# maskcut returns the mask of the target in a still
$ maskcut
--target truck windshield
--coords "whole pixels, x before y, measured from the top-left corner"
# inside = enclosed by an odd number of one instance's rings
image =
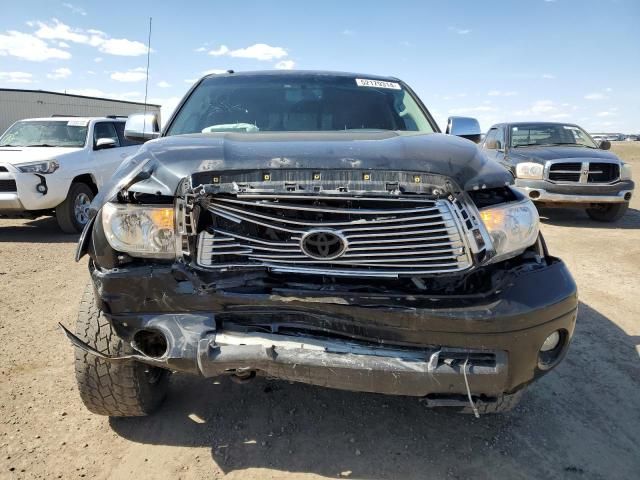
[[[177,114],[167,131],[168,135],[230,131],[251,133],[262,132],[301,131],[376,130],[407,131],[433,133],[433,127],[413,96],[401,83],[360,79],[352,77],[325,75],[293,75],[257,75],[208,77],[198,85]]]
[[[511,147],[550,146],[562,145],[586,147],[591,148],[598,148],[594,142],[584,130],[574,125],[533,123],[531,124],[520,124],[511,128]]]
[[[39,146],[48,147],[83,147],[85,143],[87,132],[87,121],[45,121],[20,121],[15,123],[4,133],[0,139],[0,146],[8,146],[31,147]]]

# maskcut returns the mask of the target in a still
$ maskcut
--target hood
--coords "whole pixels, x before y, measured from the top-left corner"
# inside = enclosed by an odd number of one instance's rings
[[[81,148],[55,147],[0,147],[0,163],[7,163],[13,165],[35,161],[58,159],[63,155],[75,152],[83,149]]]
[[[475,144],[462,138],[441,134],[400,134],[396,132],[348,132],[298,132],[249,134],[245,133],[225,133],[186,135],[167,137],[148,142],[132,157],[119,168],[98,206],[110,198],[127,183],[134,183],[133,191],[174,195],[179,182],[185,177],[198,172],[217,172],[233,170],[259,170],[280,168],[293,169],[355,169],[419,171],[447,176],[464,190],[502,186],[513,182],[511,174],[497,163],[487,158]],[[140,175],[149,178],[136,182],[134,177],[142,170],[149,171],[152,175]]]
[[[620,160],[616,155],[608,151],[584,147],[568,147],[560,146],[538,147],[530,146],[532,147],[520,147],[509,149],[509,156],[516,160],[521,160],[534,161],[538,163],[544,163],[549,160],[566,159],[577,159],[581,161],[614,160]]]

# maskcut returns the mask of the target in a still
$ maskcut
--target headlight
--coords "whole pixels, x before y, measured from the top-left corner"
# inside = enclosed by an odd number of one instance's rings
[[[102,208],[102,220],[104,232],[109,243],[113,249],[138,257],[171,258],[175,257],[174,207],[107,203]]]
[[[626,163],[621,164],[620,175],[620,179],[623,180],[631,180],[632,178],[632,172],[631,165]]]
[[[492,261],[500,261],[517,255],[536,242],[539,229],[539,217],[536,208],[530,200],[526,199],[517,202],[513,202],[480,209],[480,215],[491,238],[496,254]]]
[[[526,179],[542,179],[543,177],[544,166],[540,164],[531,162],[525,162],[517,164],[516,169],[516,177]]]
[[[50,174],[56,171],[59,167],[59,163],[53,159],[48,161],[40,162],[35,162],[18,165],[15,166],[22,172],[25,173],[29,173]]]

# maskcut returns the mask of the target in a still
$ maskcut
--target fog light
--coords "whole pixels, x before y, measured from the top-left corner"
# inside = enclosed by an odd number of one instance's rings
[[[541,352],[547,352],[553,350],[558,346],[560,339],[560,335],[559,331],[555,331],[549,335],[545,340],[540,349]]]
[[[41,183],[37,185],[36,188],[37,191],[42,194],[46,193],[47,189],[47,186],[44,184]]]

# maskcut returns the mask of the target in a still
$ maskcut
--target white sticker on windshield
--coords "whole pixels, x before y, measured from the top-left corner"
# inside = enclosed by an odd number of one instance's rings
[[[73,126],[86,127],[88,123],[88,121],[86,120],[72,120],[67,122],[67,126]]]
[[[401,87],[399,83],[386,81],[368,79],[364,79],[356,78],[356,84],[361,87],[387,88],[388,89],[401,90]]]

